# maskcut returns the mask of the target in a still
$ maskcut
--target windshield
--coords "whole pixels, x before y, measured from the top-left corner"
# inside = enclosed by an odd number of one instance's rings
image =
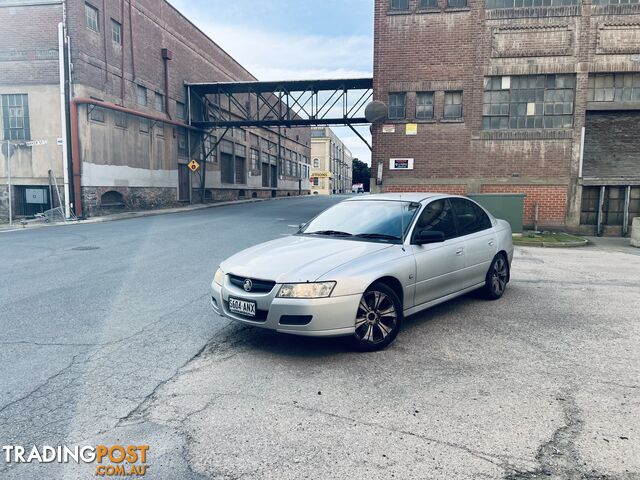
[[[419,203],[409,202],[370,200],[372,201],[346,201],[332,207],[322,213],[312,220],[301,229],[300,233],[311,235],[321,235],[398,243],[404,238],[413,218],[420,207]]]

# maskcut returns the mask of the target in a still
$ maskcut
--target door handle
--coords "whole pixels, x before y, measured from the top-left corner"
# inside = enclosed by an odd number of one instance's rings
[[[463,248],[460,248],[454,253],[459,256],[460,254],[461,256],[463,252]]]
[[[495,242],[494,241],[492,238],[491,240],[489,240],[488,244],[489,246],[493,246]]]

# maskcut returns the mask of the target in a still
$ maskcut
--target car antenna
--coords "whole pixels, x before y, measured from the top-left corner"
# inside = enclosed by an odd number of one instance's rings
[[[405,233],[404,228],[404,213],[403,211],[402,196],[400,192],[399,196],[400,200],[401,216],[401,247],[403,251],[406,251],[404,247],[404,237]]]

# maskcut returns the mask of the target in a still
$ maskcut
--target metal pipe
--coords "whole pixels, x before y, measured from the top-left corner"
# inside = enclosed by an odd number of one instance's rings
[[[124,27],[125,17],[124,4],[124,0],[121,0],[121,6],[120,11],[121,15],[122,29],[120,38],[121,42],[121,49],[120,47],[121,59],[120,65],[121,71],[121,101],[124,106],[125,90],[125,84],[124,61]]]
[[[629,184],[625,189],[625,197],[623,211],[623,217],[622,236],[626,236],[628,232],[629,222],[629,209],[630,199],[631,187]]]
[[[103,37],[104,53],[105,77],[104,82],[105,80],[105,85],[109,82],[108,61],[107,38],[107,28],[106,17],[107,19],[106,10],[106,0],[103,0],[102,2],[103,16],[102,14],[103,26]]]
[[[68,148],[67,141],[68,137],[67,122],[66,83],[65,46],[65,29],[64,24],[62,21],[58,26],[59,67],[60,111],[62,146],[62,159],[65,202],[64,210],[66,219],[70,218],[70,204],[71,200],[70,196],[69,175]]]
[[[132,6],[133,0],[129,0],[129,24],[130,44],[132,75],[134,81],[136,79],[135,66],[134,47],[133,24],[133,15]]]
[[[13,223],[12,202],[12,194],[11,171],[11,148],[10,141],[6,139],[7,169],[8,194],[9,202],[9,223],[10,227]]]

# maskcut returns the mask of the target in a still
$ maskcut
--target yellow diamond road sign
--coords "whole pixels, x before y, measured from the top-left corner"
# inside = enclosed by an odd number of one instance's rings
[[[200,164],[195,160],[190,160],[192,161],[188,163],[188,167],[192,172],[196,172],[200,167]]]

